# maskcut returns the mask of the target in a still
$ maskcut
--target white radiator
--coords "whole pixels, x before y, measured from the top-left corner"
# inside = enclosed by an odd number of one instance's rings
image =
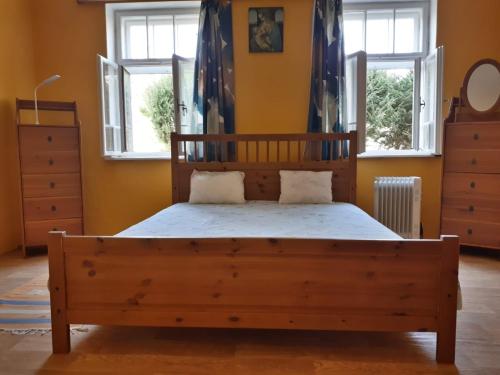
[[[376,177],[374,184],[374,218],[404,238],[420,238],[421,200],[421,177]]]

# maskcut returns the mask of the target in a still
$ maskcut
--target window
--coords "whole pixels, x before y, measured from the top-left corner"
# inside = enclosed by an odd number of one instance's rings
[[[107,157],[144,157],[149,158],[170,157],[170,133],[176,129],[181,132],[180,121],[184,116],[177,114],[189,112],[184,103],[175,103],[174,94],[174,86],[182,88],[185,97],[188,86],[192,97],[193,77],[193,69],[189,70],[196,53],[200,1],[173,1],[158,8],[158,3],[144,3],[110,4],[106,6],[107,20],[108,58],[99,56],[98,61],[101,97],[103,133],[103,154]],[[181,66],[183,73],[180,78],[190,82],[174,83],[174,65]],[[182,64],[174,64],[180,57],[182,56]]]
[[[349,91],[359,92],[359,87],[352,86],[354,81],[349,77],[350,62],[358,51],[365,51],[366,57],[366,127],[363,131],[365,138],[361,147],[365,147],[367,153],[379,154],[418,151],[429,153],[440,153],[441,131],[440,127],[441,113],[442,48],[430,53],[430,1],[396,1],[381,0],[362,2],[347,2],[344,7],[344,29],[347,63],[348,118],[353,109],[349,109]]]

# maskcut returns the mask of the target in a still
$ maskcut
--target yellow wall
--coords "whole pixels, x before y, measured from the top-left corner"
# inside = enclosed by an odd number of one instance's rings
[[[31,96],[34,80],[31,20],[29,6],[29,0],[0,0],[0,44],[1,48],[0,59],[0,148],[1,152],[0,165],[0,252],[14,249],[20,242],[20,228],[19,203],[17,183],[17,154],[14,146],[16,138],[14,118],[15,102],[15,96]]]
[[[83,148],[85,223],[88,234],[113,234],[123,228],[149,216],[171,202],[170,162],[160,161],[106,161],[101,157],[99,101],[97,94],[97,77],[96,54],[106,55],[105,17],[103,5],[78,5],[76,1],[62,0],[38,0],[33,3],[34,25],[34,39],[36,62],[36,78],[41,80],[55,73],[61,74],[63,78],[44,90],[41,97],[59,100],[77,100],[82,125],[82,144]]]
[[[500,0],[438,0],[438,19],[437,42],[445,46],[445,69],[444,94],[446,99],[459,95],[459,91],[466,73],[473,63],[481,59],[489,57],[500,61]],[[447,103],[445,109],[447,110]]]
[[[248,52],[248,7],[257,5],[255,0],[238,0],[233,2],[234,48],[235,70],[236,124],[238,133],[300,133],[306,130],[309,100],[311,62],[310,58],[312,27],[312,0],[289,0],[285,1],[259,0],[257,6],[285,6],[284,43],[284,53],[254,54]]]
[[[170,165],[168,161],[105,161],[100,156],[100,133],[95,54],[106,54],[104,5],[77,5],[76,1],[60,0],[38,0],[31,2],[33,16],[35,67],[36,79],[41,80],[54,73],[60,73],[64,78],[42,92],[42,97],[63,100],[77,100],[82,121],[86,219],[88,234],[111,234],[148,216],[171,203],[170,178]],[[236,110],[237,132],[245,133],[301,132],[305,130],[308,102],[310,65],[311,13],[312,0],[234,0],[233,5],[236,82]],[[477,59],[488,56],[500,58],[498,15],[500,0],[439,0],[437,40],[445,46],[445,94],[447,98],[457,94],[467,68]],[[358,178],[358,204],[371,212],[373,177],[379,175],[415,175],[423,177],[423,220],[426,237],[433,237],[438,235],[441,162],[440,158],[360,159]],[[256,5],[285,6],[285,52],[281,54],[249,54],[247,43],[247,8]],[[12,24],[5,33],[12,33]]]

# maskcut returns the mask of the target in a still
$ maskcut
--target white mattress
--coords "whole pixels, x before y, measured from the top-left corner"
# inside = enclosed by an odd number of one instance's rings
[[[120,237],[168,237],[187,238],[254,237],[334,239],[400,239],[402,238],[378,222],[359,208],[349,203],[280,205],[276,202],[262,201],[251,201],[244,204],[219,205],[215,204],[194,204],[184,203],[176,204],[159,212],[153,216],[117,234]]]

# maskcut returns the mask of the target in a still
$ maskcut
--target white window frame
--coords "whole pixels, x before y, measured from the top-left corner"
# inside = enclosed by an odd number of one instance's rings
[[[154,72],[155,68],[163,72],[166,68],[172,73],[172,58],[134,59],[126,59],[122,58],[122,41],[121,18],[128,16],[139,16],[184,15],[199,14],[200,1],[171,1],[166,3],[152,2],[124,3],[114,4],[106,4],[107,55],[109,59],[117,64],[121,69],[125,69],[133,72]],[[105,128],[103,123],[101,123],[102,131],[102,155],[105,159],[118,160],[126,160],[135,159],[144,160],[171,159],[171,152],[135,152],[126,150],[126,130],[125,117],[123,113],[124,104],[123,101],[123,82],[119,82],[122,93],[120,99],[122,108],[121,121],[122,151],[116,151],[110,152],[106,150]],[[175,49],[175,35],[174,37],[174,51]],[[102,84],[100,84],[100,89],[102,89]],[[119,78],[123,81],[122,77]]]
[[[364,50],[366,50],[366,29],[367,11],[374,10],[393,9],[395,13],[399,9],[413,9],[418,8],[422,9],[421,38],[421,42],[422,48],[421,52],[407,53],[367,53],[367,64],[381,62],[409,62],[413,61],[414,69],[413,115],[412,136],[412,150],[391,150],[367,151],[361,154],[360,157],[394,157],[401,156],[405,157],[412,156],[432,156],[440,153],[440,147],[436,147],[436,153],[429,152],[428,150],[421,150],[419,143],[419,136],[421,101],[421,63],[429,54],[431,49],[435,44],[430,37],[435,37],[431,23],[433,19],[431,12],[435,10],[433,0],[409,0],[405,1],[383,0],[346,0],[344,3],[344,14],[351,12],[364,11],[364,25],[363,36]],[[436,137],[438,142],[441,138],[441,127],[437,126]],[[395,43],[395,36],[393,36],[393,43]],[[395,27],[395,21],[392,26]]]

